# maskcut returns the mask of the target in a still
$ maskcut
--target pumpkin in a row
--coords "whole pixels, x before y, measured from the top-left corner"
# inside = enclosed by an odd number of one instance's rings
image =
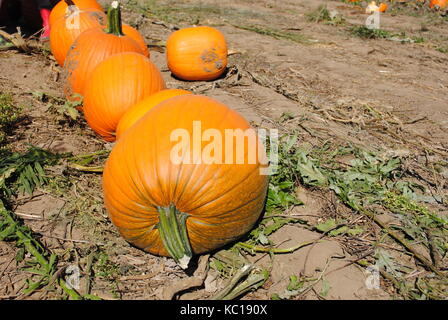
[[[140,53],[132,52],[125,52],[110,56],[98,64],[91,74],[86,86],[83,106],[84,116],[90,127],[106,141],[115,141],[115,133],[118,123],[125,112],[143,99],[166,88],[165,83],[159,70],[147,57]]]
[[[259,218],[263,210],[268,186],[268,177],[259,170],[265,166],[263,145],[256,136],[239,145],[236,136],[232,137],[233,145],[223,150],[218,147],[214,149],[216,161],[204,161],[207,155],[214,157],[210,147],[210,137],[203,139],[198,135],[214,132],[215,138],[225,137],[229,129],[238,132],[251,132],[251,126],[242,116],[228,107],[208,97],[189,94],[171,97],[150,110],[117,141],[106,163],[103,175],[103,189],[105,203],[110,219],[125,239],[136,246],[150,253],[174,258],[185,269],[192,255],[211,251],[239,238],[249,231]],[[229,159],[234,161],[219,161],[218,154]],[[258,156],[251,161],[252,152],[256,152]],[[242,159],[236,160],[238,154],[242,155]],[[220,146],[229,145],[227,140]]]

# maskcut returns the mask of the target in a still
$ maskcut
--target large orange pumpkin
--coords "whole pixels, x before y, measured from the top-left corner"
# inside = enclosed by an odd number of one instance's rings
[[[58,64],[62,66],[64,65],[64,61],[71,46],[77,37],[83,32],[89,29],[103,25],[106,19],[106,15],[101,11],[98,10],[94,11],[81,11],[75,6],[71,6],[67,9],[69,14],[60,18],[52,24],[50,36],[50,45],[51,51]]]
[[[173,257],[183,268],[187,267],[189,259],[193,254],[201,254],[218,248],[237,239],[249,231],[262,214],[268,185],[268,176],[259,174],[264,162],[259,160],[265,156],[264,149],[255,134],[252,143],[228,145],[224,150],[218,147],[214,150],[217,158],[222,150],[223,163],[215,163],[200,156],[201,152],[205,155],[213,153],[209,147],[212,140],[218,142],[217,134],[223,136],[232,129],[246,130],[251,128],[248,122],[236,112],[224,105],[208,97],[193,95],[182,95],[165,101],[151,110],[118,140],[106,163],[103,175],[103,186],[105,203],[110,219],[124,238],[139,248],[154,254]],[[249,159],[259,146],[261,156],[250,162]],[[185,156],[189,151],[192,157],[182,157],[179,146],[184,146]],[[240,162],[232,161],[237,153]],[[225,143],[238,140],[228,138]],[[181,135],[187,140],[178,140]],[[191,160],[190,164],[186,163],[187,159]]]
[[[186,94],[191,94],[191,92],[185,90],[179,89],[166,89],[153,94],[142,100],[135,105],[130,108],[126,112],[121,118],[117,127],[116,132],[116,138],[118,139],[131,127],[139,120],[150,110],[162,102],[173,97]]]
[[[181,79],[188,80],[212,80],[217,78],[225,71],[227,64],[227,54],[228,54],[226,41],[224,35],[217,29],[205,26],[197,27],[187,28],[176,31],[168,38],[166,45],[166,54],[168,67],[175,76]]]
[[[110,56],[98,65],[92,73],[86,87],[84,99],[84,114],[88,123],[95,132],[100,135],[107,141],[114,141],[116,128],[123,114],[131,107],[146,97],[151,95],[165,88],[165,84],[160,72],[157,68],[148,58],[141,54],[131,52],[127,52]]]
[[[83,11],[93,11],[97,10],[102,12],[104,11],[101,5],[97,1],[93,0],[60,0],[54,7],[51,11],[50,16],[50,25],[52,26],[54,22],[55,22],[60,18],[66,15],[67,9],[69,6],[74,5]]]
[[[121,20],[120,6],[117,1],[113,1],[108,13],[108,24],[106,29],[101,28],[92,28],[80,34],[73,44],[67,55],[64,67],[66,78],[65,94],[68,100],[76,100],[80,98],[76,95],[84,95],[84,90],[88,79],[97,65],[108,57],[114,54],[124,52],[133,52],[145,54],[144,50],[141,47],[135,40],[128,36],[123,34]]]

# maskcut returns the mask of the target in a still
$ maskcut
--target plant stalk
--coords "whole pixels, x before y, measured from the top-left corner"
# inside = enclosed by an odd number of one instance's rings
[[[254,252],[274,253],[275,254],[290,253],[309,245],[314,244],[320,240],[318,238],[318,241],[312,241],[301,243],[293,247],[283,249],[277,248],[270,248],[255,246],[247,243],[241,242],[237,243],[237,246],[247,249],[248,249]]]
[[[186,221],[188,214],[178,211],[174,205],[170,205],[169,207],[158,207],[159,217],[159,222],[157,226],[161,238],[165,248],[173,259],[179,264],[181,268],[186,269],[193,254],[190,244],[187,232]]]
[[[108,19],[106,33],[111,34],[118,36],[124,36],[122,29],[121,9],[118,1],[113,1],[108,11]]]
[[[91,166],[93,167],[84,166],[76,164],[70,164],[69,167],[74,169],[77,170],[85,172],[102,173],[104,169],[104,166]]]

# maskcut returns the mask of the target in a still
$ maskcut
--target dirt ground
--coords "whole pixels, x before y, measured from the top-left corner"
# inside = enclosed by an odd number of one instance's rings
[[[161,70],[168,87],[186,89],[217,99],[238,111],[255,126],[279,129],[282,133],[299,128],[301,141],[312,145],[352,143],[365,149],[382,150],[383,154],[404,156],[419,164],[429,160],[446,162],[448,150],[448,51],[447,19],[435,14],[397,6],[381,17],[381,27],[393,37],[366,39],[358,36],[349,28],[363,25],[367,15],[355,6],[340,1],[272,0],[180,0],[151,2],[145,7],[138,1],[124,1],[124,21],[139,28],[151,48],[151,59]],[[82,268],[80,292],[90,292],[104,299],[163,299],[171,296],[167,293],[195,273],[182,271],[171,259],[152,256],[132,247],[119,237],[102,204],[101,175],[74,171],[62,166],[50,168],[51,173],[60,178],[48,188],[36,190],[32,197],[25,196],[17,198],[14,211],[39,237],[44,247],[61,257],[60,269],[75,263]],[[364,217],[354,215],[328,191],[300,186],[296,194],[304,204],[293,208],[287,213],[313,225],[335,216],[348,214],[369,231],[358,237],[322,237],[322,233],[298,223],[288,224],[272,234],[270,240],[281,248],[288,248],[307,241],[322,240],[291,253],[271,255],[259,252],[246,257],[258,267],[270,270],[270,277],[259,289],[244,295],[242,299],[269,299],[274,295],[288,295],[292,274],[313,279],[317,282],[302,294],[289,297],[300,299],[393,299],[399,296],[383,276],[378,287],[372,288],[366,284],[373,275],[363,267],[353,262],[368,254],[373,240],[382,236],[378,225]],[[51,110],[52,97],[63,97],[61,70],[46,50],[28,54],[9,49],[0,53],[0,93],[12,93],[14,102],[24,106],[26,117],[8,139],[9,144],[15,151],[24,151],[30,144],[56,152],[71,152],[76,155],[113,148],[95,135],[83,120],[69,121]],[[184,82],[173,78],[166,66],[163,42],[174,29],[194,24],[211,25],[225,33],[230,49],[229,71],[226,76],[213,82]],[[22,294],[28,274],[24,268],[25,262],[16,261],[17,248],[10,242],[0,242],[0,299],[45,299],[60,298],[57,289],[39,290],[29,295]],[[204,275],[205,285],[176,296],[182,299],[204,299],[223,288],[227,280],[211,269]],[[382,248],[417,272],[424,272],[412,256],[391,240]],[[336,17],[331,23],[309,21],[307,13],[315,12],[320,4],[326,4],[330,13]],[[431,185],[429,173],[417,172],[416,177],[443,196],[448,195],[448,184],[442,179],[437,186]],[[371,122],[363,110],[365,104],[390,117],[392,121]],[[86,271],[87,261],[95,252],[94,277]],[[448,215],[446,202],[433,207],[442,217]],[[289,120],[280,125],[276,120],[287,114]],[[396,218],[383,214],[385,222]],[[325,278],[319,276],[325,270]]]

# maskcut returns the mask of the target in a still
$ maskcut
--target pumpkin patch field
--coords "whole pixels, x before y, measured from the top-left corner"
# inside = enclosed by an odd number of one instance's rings
[[[448,298],[448,1],[240,0],[72,0],[54,1],[49,23],[52,29],[48,41],[39,41],[41,20],[33,1],[3,0],[0,6],[0,300],[442,300]]]

